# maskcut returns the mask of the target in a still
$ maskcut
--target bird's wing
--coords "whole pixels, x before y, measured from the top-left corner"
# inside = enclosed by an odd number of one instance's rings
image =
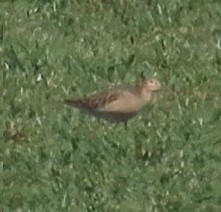
[[[96,110],[100,108],[102,108],[111,103],[119,99],[120,95],[120,92],[114,91],[110,92],[104,92],[97,95],[95,95],[81,99],[73,100],[65,100],[64,103],[71,106],[82,109],[91,110]]]

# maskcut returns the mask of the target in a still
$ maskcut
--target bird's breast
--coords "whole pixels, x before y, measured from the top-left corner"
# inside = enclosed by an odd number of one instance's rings
[[[112,112],[125,114],[136,113],[143,107],[145,102],[140,98],[130,94],[126,94],[128,95],[121,96],[121,98],[117,99],[117,100],[110,103],[101,108],[97,109],[100,111],[107,112]]]

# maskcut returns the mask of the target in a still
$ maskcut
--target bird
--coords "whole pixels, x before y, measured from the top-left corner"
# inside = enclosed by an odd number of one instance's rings
[[[96,117],[96,118],[105,120],[111,122],[119,123],[122,122],[125,124],[125,128],[127,128],[127,121],[137,115],[146,104],[153,102],[154,98],[154,93],[161,90],[161,83],[156,79],[146,79],[139,82],[132,86],[133,85],[122,86],[124,85],[117,86],[99,93],[93,95],[78,99],[70,100],[72,99],[65,99],[63,104],[77,108],[84,112]]]

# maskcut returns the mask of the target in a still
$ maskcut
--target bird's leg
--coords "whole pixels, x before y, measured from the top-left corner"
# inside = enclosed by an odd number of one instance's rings
[[[129,129],[128,128],[128,125],[126,120],[124,123],[125,130]]]
[[[141,140],[135,137],[134,150],[135,148],[135,159],[138,160],[142,159],[142,144]]]

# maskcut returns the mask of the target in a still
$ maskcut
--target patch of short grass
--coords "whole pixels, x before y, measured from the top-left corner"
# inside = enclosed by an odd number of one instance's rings
[[[168,2],[162,1],[76,1],[72,0],[48,1],[33,1],[21,0],[1,3],[1,15],[2,19],[0,52],[4,54],[1,61],[2,79],[2,86],[4,106],[0,115],[3,124],[2,133],[3,137],[1,158],[3,162],[2,174],[3,182],[3,196],[0,200],[0,204],[8,211],[128,211],[220,211],[221,207],[221,144],[221,89],[220,2],[213,0],[186,1],[176,0]],[[162,82],[163,86],[159,101],[154,105],[145,108],[141,115],[130,122],[126,132],[124,127],[96,121],[70,108],[64,107],[62,99],[80,97],[101,90],[118,83],[131,83],[143,77],[156,77]]]

